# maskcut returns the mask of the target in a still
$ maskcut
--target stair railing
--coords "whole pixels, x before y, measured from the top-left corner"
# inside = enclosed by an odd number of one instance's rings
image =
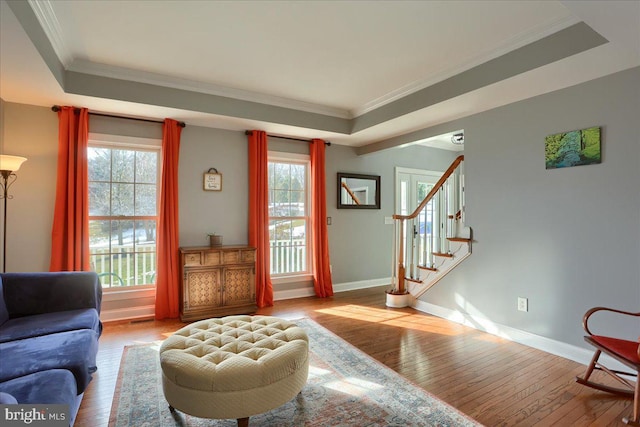
[[[464,224],[464,172],[463,167],[464,155],[460,155],[453,162],[414,211],[409,215],[394,214],[394,241],[392,247],[392,290],[390,294],[407,294],[406,280],[413,280],[419,276],[418,268],[435,269],[434,256],[450,257],[449,248],[449,239],[456,237],[460,227]],[[406,262],[405,255],[409,260],[409,266]]]

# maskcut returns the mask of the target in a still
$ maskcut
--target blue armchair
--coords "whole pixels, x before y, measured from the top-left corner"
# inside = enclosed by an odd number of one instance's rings
[[[97,369],[96,360],[99,337],[103,329],[99,317],[102,298],[102,289],[96,274],[92,272],[54,272],[50,273],[0,273],[0,397],[2,401],[24,404],[68,404],[72,425],[84,392],[91,379],[91,374]]]

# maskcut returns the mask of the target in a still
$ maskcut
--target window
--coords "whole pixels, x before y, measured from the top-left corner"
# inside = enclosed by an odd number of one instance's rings
[[[100,142],[90,141],[88,153],[90,256],[92,269],[98,273],[103,288],[117,288],[155,284],[156,260],[156,233],[158,218],[157,214],[160,152],[159,147],[116,145]]]
[[[309,156],[270,152],[268,164],[269,198],[270,273],[275,278],[289,276],[311,275],[310,258],[310,175]]]

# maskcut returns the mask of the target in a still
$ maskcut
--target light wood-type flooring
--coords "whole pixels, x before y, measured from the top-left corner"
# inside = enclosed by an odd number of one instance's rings
[[[291,319],[309,317],[416,384],[487,426],[622,426],[621,417],[631,415],[631,400],[616,397],[576,384],[573,377],[583,374],[584,366],[556,356],[411,309],[391,309],[384,307],[385,296],[383,287],[339,293],[330,298],[321,299],[313,297],[274,302],[276,306],[261,310],[257,313]],[[98,369],[86,392],[79,411],[76,426],[107,427],[123,346],[162,339],[185,324],[176,320],[164,321],[149,320],[134,322],[115,322],[105,324],[98,355]]]

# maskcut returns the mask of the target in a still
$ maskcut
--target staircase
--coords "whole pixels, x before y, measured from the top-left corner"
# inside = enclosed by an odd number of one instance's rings
[[[460,155],[451,165],[412,214],[406,215],[394,215],[394,234],[392,276],[392,289],[388,291],[387,306],[400,307],[408,305],[408,296],[418,298],[431,288],[443,277],[471,254],[472,230],[464,225],[464,156]]]

